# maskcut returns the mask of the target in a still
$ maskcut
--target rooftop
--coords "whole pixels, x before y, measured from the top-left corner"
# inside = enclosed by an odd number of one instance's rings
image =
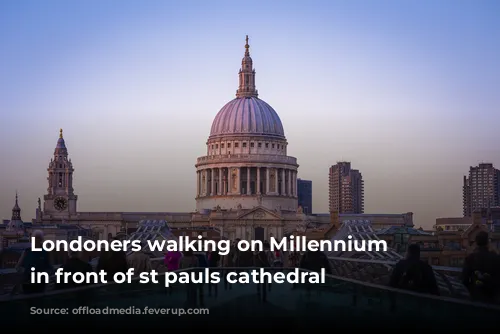
[[[399,233],[414,235],[432,235],[432,233],[417,229],[409,227],[390,226],[392,227],[390,227],[381,229],[376,231],[377,236],[378,235],[389,235]]]

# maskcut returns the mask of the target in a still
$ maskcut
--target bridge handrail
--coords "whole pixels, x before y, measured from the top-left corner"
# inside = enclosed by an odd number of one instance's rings
[[[352,262],[366,263],[370,263],[386,265],[394,266],[398,262],[396,261],[373,260],[365,259],[361,259],[341,257],[328,257],[328,259],[332,260]],[[443,271],[460,273],[463,269],[456,267],[436,266],[432,266],[433,269],[439,271]],[[0,275],[13,274],[17,273],[17,270],[14,268],[2,269]],[[158,257],[156,258],[151,258],[151,262],[163,261],[164,257]],[[60,267],[60,264],[53,267],[56,269]]]
[[[14,274],[19,272],[14,268],[7,268],[5,269],[0,269],[0,275],[10,274]],[[151,261],[160,261],[164,259],[163,257],[159,257],[155,258],[151,258]],[[61,267],[61,265],[53,265],[54,269]]]
[[[368,259],[347,258],[345,257],[328,257],[328,259],[333,260],[344,261],[349,262],[370,263],[388,265],[393,266],[398,262],[396,261],[372,260]],[[457,267],[436,266],[432,266],[433,269],[439,271],[458,272],[458,273],[462,272],[462,269]]]
[[[22,273],[15,268],[8,268],[10,269],[5,269],[0,273],[0,277],[1,275],[14,274],[18,274]],[[10,293],[5,294],[0,296],[1,297],[5,296],[6,295],[12,295],[17,291],[20,286],[21,282],[18,282],[11,288]],[[151,258],[151,262],[163,261],[165,259],[162,257],[159,257],[155,258]],[[51,282],[55,279],[55,275],[53,274],[51,275],[50,275],[49,279]],[[55,265],[52,267],[56,270],[62,266],[63,265]],[[88,263],[92,264],[92,260]]]
[[[445,302],[495,310],[500,312],[500,306],[458,299],[452,297],[428,295],[405,290],[398,289],[387,286],[360,281],[344,277],[326,274],[325,277],[344,283],[351,283],[354,287],[354,294],[359,293],[359,290],[365,288],[371,288],[382,291],[390,296],[391,295],[407,295],[429,300],[433,300]],[[97,289],[103,287],[118,284],[113,282],[103,284],[97,284],[81,287],[58,290],[47,291],[39,294],[27,295],[8,295],[0,296],[0,302],[6,302],[16,300],[21,300],[69,293],[93,289]],[[232,271],[247,271],[255,269],[260,270],[262,267],[218,267],[213,269],[217,270]],[[174,272],[184,272],[194,270],[202,270],[206,268],[200,267],[175,270]],[[272,267],[270,268],[262,268],[269,271],[281,271],[293,268],[280,268]],[[136,281],[141,278],[137,277],[132,279],[132,281]],[[310,270],[304,269],[299,269],[302,271],[311,272]],[[159,277],[165,276],[165,273],[160,273]],[[163,259],[161,258],[155,258],[154,260]]]

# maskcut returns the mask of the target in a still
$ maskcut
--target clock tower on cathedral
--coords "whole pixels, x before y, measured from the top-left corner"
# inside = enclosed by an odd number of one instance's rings
[[[72,164],[71,159],[68,159],[68,153],[63,136],[63,131],[61,128],[59,138],[54,152],[54,156],[49,163],[48,172],[48,188],[47,193],[44,197],[43,216],[43,220],[56,220],[60,219],[68,222],[77,212],[77,197],[74,193],[73,186],[73,174],[74,170]]]

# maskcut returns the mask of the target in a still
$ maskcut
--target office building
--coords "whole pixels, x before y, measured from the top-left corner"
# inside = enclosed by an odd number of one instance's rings
[[[303,180],[299,178],[297,180],[298,202],[298,206],[302,207],[303,213],[308,214],[312,214],[312,181],[308,180]]]
[[[492,163],[482,163],[475,167],[470,166],[469,176],[464,176],[463,195],[463,213],[464,217],[471,217],[474,211],[486,208],[500,206],[500,172],[498,169],[494,168]]]
[[[359,170],[351,169],[351,162],[339,162],[330,168],[329,173],[329,208],[330,212],[347,213],[360,214],[364,212],[364,185],[362,175]]]

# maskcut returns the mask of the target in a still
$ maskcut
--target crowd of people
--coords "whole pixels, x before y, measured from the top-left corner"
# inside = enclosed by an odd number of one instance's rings
[[[151,258],[146,252],[146,246],[143,242],[141,251],[131,253],[127,255],[124,251],[114,251],[110,250],[101,252],[95,269],[85,258],[83,253],[75,251],[69,251],[67,261],[61,266],[64,273],[74,273],[105,272],[107,281],[114,277],[115,273],[126,273],[130,268],[134,268],[134,273],[137,275],[143,272],[150,272],[152,269],[151,262]],[[31,275],[32,272],[38,272],[53,273],[54,269],[51,263],[49,253],[44,250],[34,252],[29,247],[22,254],[17,264],[16,269],[22,273],[21,278],[21,286],[23,293],[27,294],[40,293],[45,291],[47,287],[47,283],[42,280],[41,282],[32,282]],[[84,282],[78,283],[71,279],[66,282],[56,282],[55,289],[64,289],[80,287],[90,283]],[[42,231],[37,230],[33,232],[32,237],[34,238],[36,247],[40,249],[44,239]]]
[[[191,268],[239,268],[252,267],[267,268],[296,267],[317,272],[324,268],[327,274],[332,274],[329,260],[323,252],[310,251],[306,253],[271,251],[269,242],[264,242],[264,250],[257,252],[239,250],[235,245],[241,240],[237,239],[232,243],[231,251],[226,255],[221,256],[216,248],[205,252],[166,252],[164,259],[164,264],[167,271],[173,271]],[[498,302],[500,291],[500,255],[493,251],[489,250],[489,237],[487,232],[478,232],[476,239],[476,250],[465,259],[462,274],[462,282],[469,291],[472,300],[490,303]],[[426,262],[420,259],[420,247],[415,244],[409,246],[406,258],[398,262],[395,266],[390,277],[389,285],[394,288],[407,290],[419,293],[439,295],[439,290],[433,268]],[[147,246],[143,242],[141,251],[128,254],[122,251],[101,252],[95,271],[99,272],[104,271],[110,277],[119,272],[126,273],[129,268],[134,268],[135,275],[152,270],[151,257],[147,252]],[[34,252],[29,249],[25,249],[16,267],[22,272],[22,291],[27,294],[44,292],[46,288],[46,283],[31,283],[31,277],[32,267],[37,272],[49,272],[53,271],[49,255],[46,251],[40,251]],[[94,268],[77,252],[70,252],[67,261],[62,267],[64,272],[80,273],[93,272]],[[78,287],[87,283],[58,283],[55,289],[62,289]],[[32,235],[38,248],[43,242],[43,232],[35,231]]]
[[[476,235],[475,242],[476,247],[474,251],[465,258],[461,276],[462,282],[469,292],[471,299],[478,302],[489,303],[498,303],[500,295],[500,255],[489,249],[489,236],[487,232],[481,231]],[[419,293],[439,295],[440,293],[433,268],[426,262],[420,259],[420,248],[418,244],[409,245],[406,258],[398,262],[393,269],[390,279],[390,286]]]

